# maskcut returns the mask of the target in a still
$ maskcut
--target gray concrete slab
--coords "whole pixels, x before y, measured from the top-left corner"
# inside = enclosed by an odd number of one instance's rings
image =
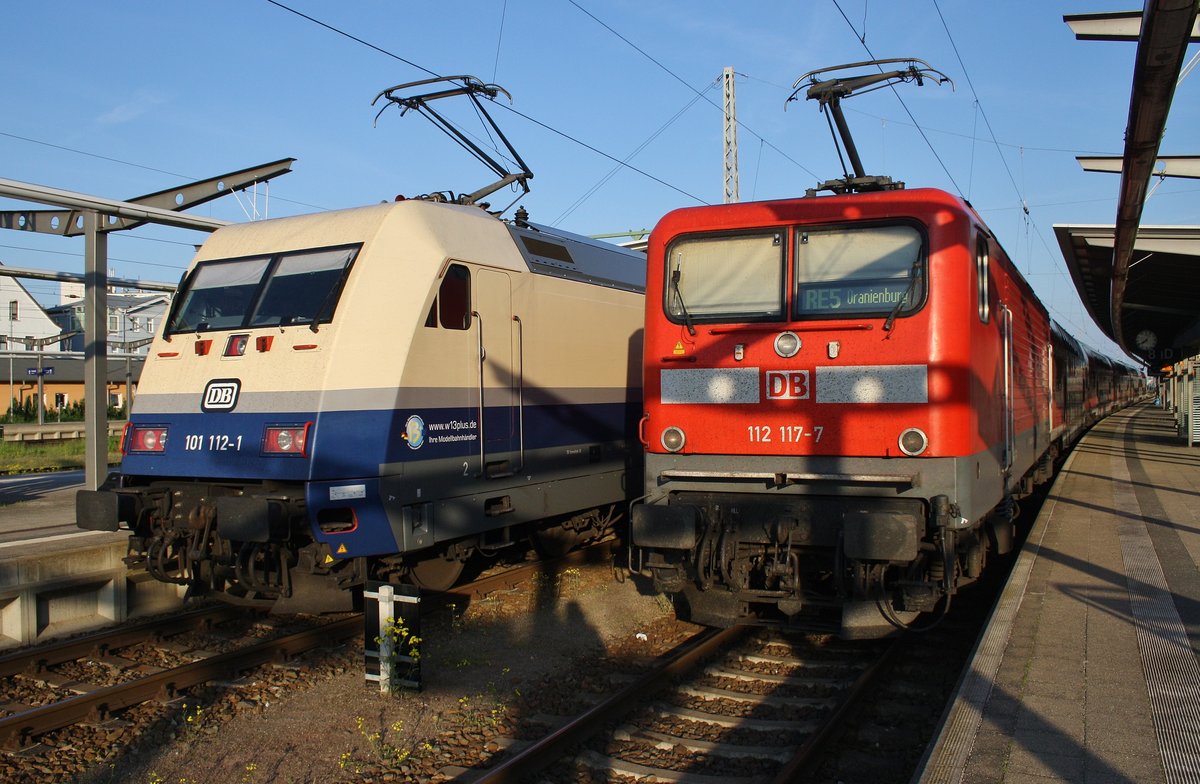
[[[1107,418],[1084,437],[1065,464],[1033,528],[938,737],[913,780],[923,784],[984,781],[1011,784],[1058,781],[1086,784],[1195,781],[1200,770],[1200,479],[1200,449],[1189,449],[1175,434],[1173,416],[1152,406],[1139,406]]]
[[[183,587],[153,581],[142,569],[130,569],[123,560],[127,554],[128,532],[82,531],[75,526],[75,492],[82,487],[82,472],[0,477],[0,649],[44,641],[57,636],[120,622],[131,617],[172,609],[183,603]]]
[[[75,525],[75,492],[83,487],[83,475],[81,471],[52,474],[13,476],[0,476],[0,561],[61,550],[127,541],[128,533],[117,533],[82,531]]]

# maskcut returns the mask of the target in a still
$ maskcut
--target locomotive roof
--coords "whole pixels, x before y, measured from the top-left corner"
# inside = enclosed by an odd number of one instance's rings
[[[267,220],[225,227],[214,233],[197,255],[197,259],[225,258],[264,252],[297,249],[319,245],[359,241],[375,236],[389,216],[402,213],[428,216],[429,220],[417,218],[417,223],[432,243],[449,256],[468,258],[488,257],[491,262],[514,268],[525,267],[535,273],[640,293],[645,289],[645,255],[608,243],[541,225],[503,222],[476,207],[409,200],[320,213]],[[481,229],[489,225],[508,230],[520,258],[507,251],[498,257],[493,238],[490,253],[482,253],[468,237],[483,237],[476,232],[448,231],[446,221],[432,216],[455,212]],[[472,246],[477,252],[466,252]]]
[[[507,224],[520,252],[534,273],[582,281],[588,283],[642,293],[645,287],[646,267],[646,254],[632,251],[604,242],[539,225],[525,224]]]

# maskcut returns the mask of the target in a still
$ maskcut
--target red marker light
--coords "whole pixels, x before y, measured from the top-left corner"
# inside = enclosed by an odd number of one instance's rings
[[[167,437],[168,428],[161,426],[143,426],[133,425],[128,427],[127,437],[124,442],[127,446],[127,453],[164,453]]]
[[[312,422],[301,425],[267,426],[264,431],[263,452],[267,454],[306,456],[307,436]]]

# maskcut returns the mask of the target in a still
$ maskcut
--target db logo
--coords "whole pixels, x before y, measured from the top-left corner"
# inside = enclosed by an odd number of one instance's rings
[[[230,411],[237,405],[240,389],[240,379],[217,379],[210,382],[205,386],[201,409],[206,412],[217,411]]]
[[[810,399],[809,371],[805,370],[797,371],[767,371],[765,375],[766,391],[766,399]]]

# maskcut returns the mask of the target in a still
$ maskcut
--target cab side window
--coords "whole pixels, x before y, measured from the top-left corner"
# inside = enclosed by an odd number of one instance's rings
[[[456,330],[466,330],[470,328],[471,320],[470,272],[464,265],[452,264],[448,269],[442,281],[434,307],[436,311],[436,321],[442,328]],[[425,325],[434,327],[434,313],[432,309]]]
[[[990,265],[988,239],[981,234],[977,239],[976,263],[977,281],[977,297],[979,318],[982,323],[988,323],[990,318]]]

